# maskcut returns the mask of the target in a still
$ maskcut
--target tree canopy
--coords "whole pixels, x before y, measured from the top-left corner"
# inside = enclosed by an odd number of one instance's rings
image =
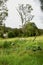
[[[6,5],[6,1],[8,0],[0,0],[0,25],[2,25],[4,20],[6,20],[6,18],[8,15],[8,10]]]
[[[33,10],[30,4],[19,4],[18,9],[17,10],[21,18],[22,25],[23,27],[23,24],[27,22],[32,20],[33,19],[33,15],[31,13],[32,9]]]

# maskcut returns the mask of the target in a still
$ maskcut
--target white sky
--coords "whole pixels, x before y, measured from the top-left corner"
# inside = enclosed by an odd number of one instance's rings
[[[31,4],[33,8],[33,11],[34,17],[32,21],[35,22],[38,27],[43,29],[43,12],[41,12],[40,5],[40,4],[39,0],[8,0],[7,4],[8,10],[8,16],[6,21],[5,22],[7,27],[18,28],[19,28],[21,24],[21,20],[19,14],[16,9],[18,4]]]

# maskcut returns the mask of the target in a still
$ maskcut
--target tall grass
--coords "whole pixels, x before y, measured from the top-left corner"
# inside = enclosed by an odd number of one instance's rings
[[[34,41],[34,42],[30,39],[29,41],[28,38],[23,39],[25,38],[20,39],[22,38],[17,38],[14,40],[15,39],[11,40],[8,40],[0,41],[0,65],[43,65],[43,41],[37,40]],[[32,39],[33,39],[33,38],[32,37]],[[38,39],[38,38],[37,37],[37,39]]]

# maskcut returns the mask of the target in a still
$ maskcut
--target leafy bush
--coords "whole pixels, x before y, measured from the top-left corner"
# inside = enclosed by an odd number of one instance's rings
[[[24,31],[25,36],[28,36],[26,37],[31,36],[39,35],[37,26],[33,23],[29,22],[26,24],[25,24],[23,29]]]
[[[14,37],[14,33],[11,31],[8,32],[8,37],[10,38]]]

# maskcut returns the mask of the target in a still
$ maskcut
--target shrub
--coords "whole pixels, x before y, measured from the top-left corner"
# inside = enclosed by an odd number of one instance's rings
[[[14,37],[14,33],[11,31],[8,32],[8,37],[10,38]]]

